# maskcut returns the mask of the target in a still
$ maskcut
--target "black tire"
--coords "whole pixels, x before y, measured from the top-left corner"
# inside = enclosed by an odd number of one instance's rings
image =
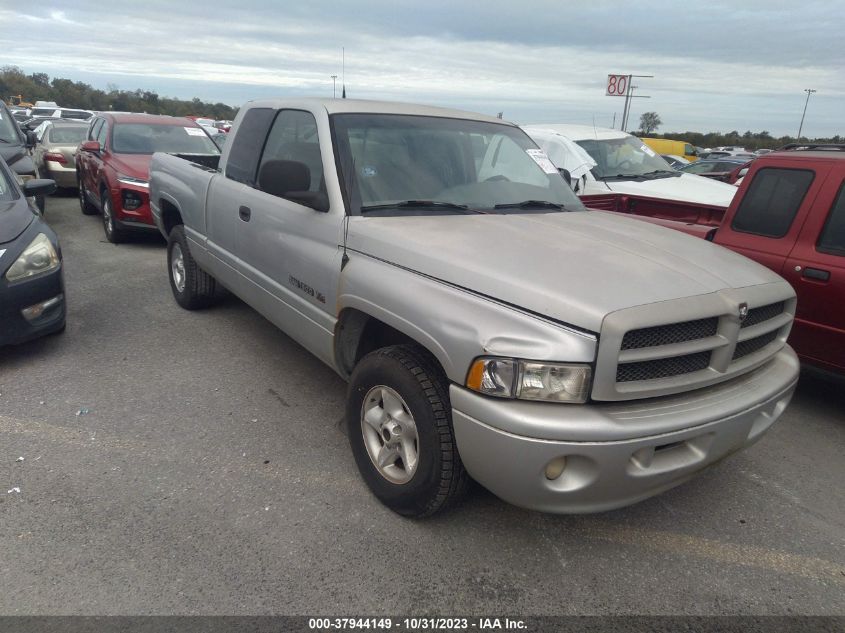
[[[35,198],[35,203],[38,209],[43,217],[45,212],[46,206],[46,196],[42,195],[36,195]]]
[[[85,215],[95,215],[98,213],[98,209],[87,198],[80,176],[78,176],[77,181],[79,200],[81,213]]]
[[[375,496],[389,508],[401,515],[418,518],[431,515],[457,503],[466,493],[470,480],[461,462],[453,432],[447,379],[437,363],[426,351],[414,345],[397,345],[376,350],[363,358],[354,369],[350,382],[347,398],[346,419],[351,448],[361,475]],[[387,387],[398,394],[412,417],[416,428],[418,461],[410,479],[404,483],[394,483],[378,470],[367,448],[363,421],[365,398],[382,387]]]
[[[218,295],[216,280],[198,266],[190,252],[183,225],[177,225],[171,231],[168,238],[167,255],[168,274],[171,288],[175,299],[180,306],[188,310],[194,310],[208,307],[214,303]],[[181,255],[183,266],[182,270],[184,277],[181,284],[176,278],[174,259]]]
[[[102,216],[103,226],[106,239],[113,244],[119,244],[125,242],[127,238],[127,231],[119,226],[118,222],[114,217],[114,212],[112,206],[111,195],[106,191],[101,192]]]

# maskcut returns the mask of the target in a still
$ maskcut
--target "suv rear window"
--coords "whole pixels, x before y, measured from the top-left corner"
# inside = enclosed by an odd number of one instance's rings
[[[783,237],[788,231],[807,192],[815,176],[814,171],[783,168],[762,168],[754,177],[741,202],[732,223],[732,230],[775,238]]]
[[[845,183],[840,188],[839,192],[830,212],[820,236],[817,246],[817,250],[834,255],[845,256]]]

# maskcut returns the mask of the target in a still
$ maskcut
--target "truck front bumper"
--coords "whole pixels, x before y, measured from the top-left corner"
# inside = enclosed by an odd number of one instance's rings
[[[729,382],[679,395],[620,403],[573,405],[493,399],[452,384],[450,389],[455,435],[462,461],[471,476],[503,500],[529,509],[558,513],[584,513],[604,511],[629,505],[678,485],[710,465],[758,440],[784,411],[794,392],[799,372],[798,358],[788,345],[763,366]]]

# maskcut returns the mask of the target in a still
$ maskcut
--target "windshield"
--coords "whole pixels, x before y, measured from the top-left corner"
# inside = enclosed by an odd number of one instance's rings
[[[16,122],[4,107],[0,107],[0,143],[8,143],[19,144],[22,142],[18,132],[18,126]]]
[[[344,182],[354,213],[367,213],[379,208],[383,214],[460,213],[484,212],[507,213],[531,213],[583,209],[583,206],[545,155],[520,129],[509,125],[451,118],[382,114],[339,114],[331,116]]]
[[[53,127],[49,134],[49,142],[56,144],[77,144],[82,142],[86,138],[88,127],[80,125],[77,126]]]
[[[157,152],[194,154],[219,154],[217,147],[211,140],[202,128],[190,126],[152,124],[146,123],[119,123],[115,125],[112,140],[112,148],[114,152],[128,154],[150,154]]]
[[[581,140],[576,142],[587,151],[597,164],[592,171],[596,179],[602,179],[628,176],[632,177],[664,171],[672,171],[667,162],[650,148],[634,137],[628,136],[623,138],[588,140]]]

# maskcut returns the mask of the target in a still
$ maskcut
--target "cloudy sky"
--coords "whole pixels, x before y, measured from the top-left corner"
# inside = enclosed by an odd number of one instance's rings
[[[644,111],[658,111],[663,121],[662,131],[768,131],[774,135],[796,134],[808,88],[813,88],[803,133],[812,137],[845,134],[845,51],[840,30],[845,23],[845,0],[718,0],[558,1],[360,0],[356,2],[245,0],[120,1],[40,0],[36,3],[0,0],[0,24],[16,27],[0,29],[0,65],[15,64],[28,73],[37,72],[84,81],[98,87],[144,88],[163,95],[239,104],[252,98],[281,95],[332,96],[332,74],[337,74],[340,95],[341,47],[346,51],[345,80],[349,97],[411,101],[496,113],[521,123],[565,122],[611,126],[615,112],[620,123],[623,99],[603,96],[608,73],[654,75],[654,79],[636,79],[637,93],[651,96],[633,101],[632,127]]]

